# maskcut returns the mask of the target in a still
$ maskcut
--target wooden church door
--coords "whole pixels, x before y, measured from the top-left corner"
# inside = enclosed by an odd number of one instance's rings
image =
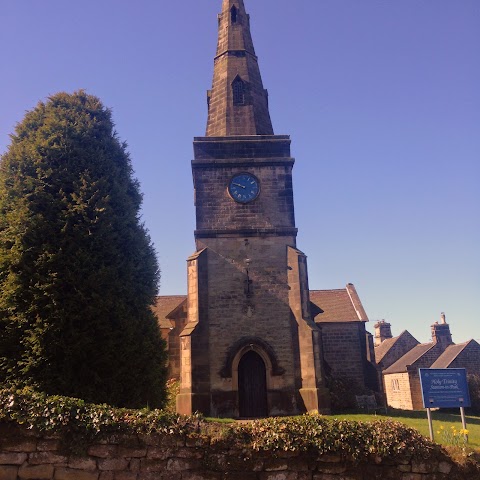
[[[263,417],[268,416],[267,399],[266,368],[263,359],[255,351],[249,351],[243,355],[239,363],[238,370],[239,409],[240,417],[248,418]]]

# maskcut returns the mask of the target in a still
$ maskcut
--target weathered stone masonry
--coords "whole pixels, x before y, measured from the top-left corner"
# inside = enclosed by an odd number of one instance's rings
[[[218,17],[218,40],[212,87],[208,94],[208,115],[206,136],[194,138],[194,158],[192,165],[196,212],[195,253],[187,260],[188,278],[187,322],[181,333],[179,346],[180,392],[177,398],[177,411],[181,413],[200,411],[206,415],[247,418],[291,414],[313,410],[328,411],[330,404],[323,373],[320,336],[310,310],[306,258],[297,248],[292,179],[293,158],[290,153],[290,137],[274,134],[268,109],[267,93],[263,86],[250,32],[250,22],[242,0],[222,0],[222,11]],[[242,177],[250,183],[238,183]]]
[[[320,456],[314,453],[281,452],[277,454],[232,448],[225,444],[210,445],[207,440],[165,435],[137,435],[112,437],[107,441],[90,445],[85,456],[71,456],[63,452],[58,438],[54,436],[44,436],[17,426],[0,424],[0,480],[214,480],[373,480],[377,479],[406,480],[478,480],[480,476],[479,466],[461,467],[441,453],[425,461],[402,457],[383,460],[374,457],[367,463],[355,463],[334,455]]]

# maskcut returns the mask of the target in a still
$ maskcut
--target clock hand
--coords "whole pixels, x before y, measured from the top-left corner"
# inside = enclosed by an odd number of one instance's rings
[[[244,189],[247,188],[245,186],[237,183],[233,183],[233,185],[240,187]]]

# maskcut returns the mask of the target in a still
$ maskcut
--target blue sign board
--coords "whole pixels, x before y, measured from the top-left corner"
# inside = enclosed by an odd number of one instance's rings
[[[425,369],[419,369],[423,401],[424,408],[440,408],[471,407],[470,398],[466,374],[466,370],[461,368],[443,369]]]

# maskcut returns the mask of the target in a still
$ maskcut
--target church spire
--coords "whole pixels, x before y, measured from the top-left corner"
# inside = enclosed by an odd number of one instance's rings
[[[214,66],[214,71],[212,89],[208,93],[208,118],[206,136],[272,135],[273,131],[268,108],[267,92],[263,87],[258,62],[254,49],[250,31],[249,17],[246,13],[243,0],[223,0],[222,12],[218,17],[218,43]]]

